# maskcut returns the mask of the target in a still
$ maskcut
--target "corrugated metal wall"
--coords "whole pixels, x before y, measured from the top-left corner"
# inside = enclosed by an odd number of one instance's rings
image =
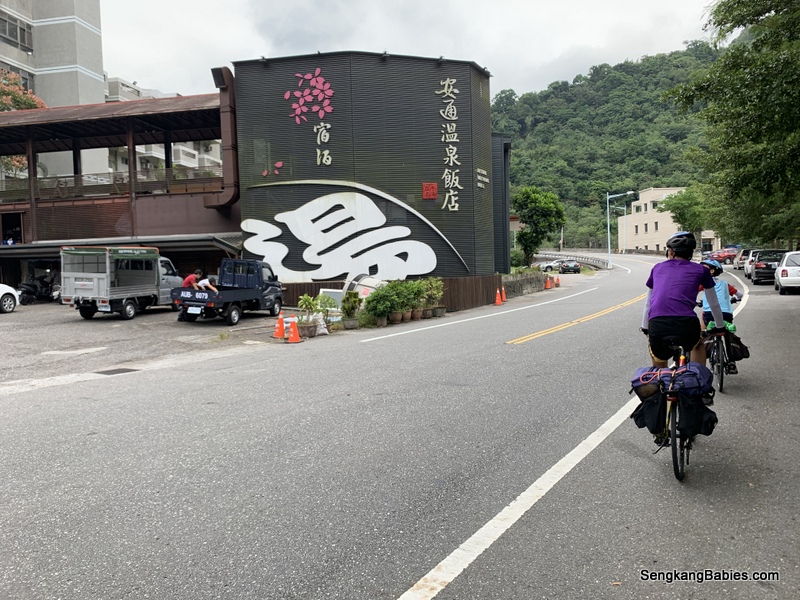
[[[509,179],[511,137],[503,134],[492,134],[492,153],[493,175],[491,184],[493,189],[494,237],[495,271],[501,273],[510,273],[511,269],[510,260],[510,202]]]
[[[411,57],[380,56],[367,53],[337,53],[236,63],[237,118],[243,219],[259,219],[280,226],[274,219],[276,214],[293,210],[321,195],[339,191],[353,192],[359,184],[371,189],[357,189],[375,202],[391,225],[409,227],[413,239],[427,244],[436,253],[437,265],[431,275],[457,277],[495,272],[492,187],[476,188],[476,169],[482,169],[492,179],[489,77],[471,63]],[[295,93],[308,87],[296,75],[323,76],[334,93],[329,99],[334,110],[321,118],[309,109],[298,125],[292,116]],[[448,145],[456,146],[460,186],[457,212],[444,208],[445,190],[444,171]],[[458,141],[443,142],[445,121],[439,111],[445,107],[441,91],[446,79],[455,80]],[[282,265],[296,271],[309,271],[315,267],[304,262],[301,254],[307,246],[282,227],[283,233],[274,240],[291,248]],[[438,186],[438,197],[427,201],[422,198],[423,183]],[[322,122],[329,125],[327,141],[321,142],[313,128]],[[327,151],[331,164],[317,164],[318,156]],[[307,182],[323,180],[334,182],[325,187]],[[329,279],[340,279],[347,274],[343,273]],[[246,251],[246,256],[260,257]],[[292,185],[269,185],[296,182]]]

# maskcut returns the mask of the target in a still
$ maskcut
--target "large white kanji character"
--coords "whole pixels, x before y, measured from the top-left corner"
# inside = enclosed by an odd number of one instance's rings
[[[355,192],[336,192],[313,200],[295,210],[276,214],[275,221],[285,224],[298,240],[308,245],[302,256],[305,262],[319,267],[310,271],[294,271],[283,266],[283,261],[290,251],[285,244],[268,241],[283,233],[280,228],[260,220],[248,219],[242,223],[243,230],[257,234],[245,241],[245,248],[270,263],[277,275],[287,281],[307,281],[336,278],[346,272],[348,279],[367,272],[380,279],[405,279],[408,275],[430,273],[437,264],[435,253],[427,244],[407,239],[411,232],[409,228],[401,226],[384,226],[387,220],[378,207],[368,196]]]

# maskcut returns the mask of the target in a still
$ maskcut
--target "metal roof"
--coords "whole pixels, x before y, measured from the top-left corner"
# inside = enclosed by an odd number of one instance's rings
[[[153,236],[77,239],[50,240],[28,244],[0,245],[0,258],[58,258],[61,247],[88,246],[125,246],[158,247],[162,252],[177,251],[195,251],[199,249],[219,249],[237,256],[242,251],[243,236],[241,232],[224,232],[208,234],[188,234]]]
[[[219,93],[208,94],[62,107],[0,112],[0,155],[26,155],[26,141],[29,127],[33,127],[36,153],[71,151],[73,139],[78,139],[81,149],[127,147],[127,129],[129,121],[133,125],[135,145],[164,143],[164,132],[169,130],[172,143],[219,139],[221,135]]]
[[[384,52],[354,51],[317,52],[313,54],[291,56],[273,57],[267,57],[263,56],[259,58],[236,61],[232,61],[233,66],[258,63],[266,65],[272,62],[294,61],[298,59],[315,58],[322,58],[330,56],[342,56],[351,55],[372,56],[387,59],[394,57],[405,59],[426,60],[439,62],[441,64],[448,62],[468,64],[480,71],[484,72],[487,76],[491,76],[489,70],[473,61],[464,60],[441,56],[439,57],[429,57],[399,54]]]

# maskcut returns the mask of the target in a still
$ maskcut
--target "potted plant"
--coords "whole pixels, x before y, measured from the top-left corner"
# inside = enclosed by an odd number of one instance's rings
[[[394,310],[396,299],[393,291],[385,286],[371,292],[364,301],[364,308],[365,312],[374,318],[378,327],[386,326],[388,315]]]
[[[299,336],[307,338],[315,337],[316,333],[316,325],[313,321],[313,317],[314,313],[319,312],[319,306],[317,298],[312,297],[308,294],[304,294],[298,298],[298,308],[304,312],[298,319],[297,325]]]
[[[331,328],[331,311],[338,309],[338,304],[335,299],[328,295],[321,292],[316,298],[318,310],[322,313],[327,330],[330,332]]]
[[[444,293],[444,285],[441,277],[430,277],[425,280],[427,289],[426,294],[426,305],[432,309],[433,315],[435,317],[440,317],[444,315],[446,309],[440,303]]]
[[[345,329],[357,329],[359,326],[358,312],[361,307],[361,299],[358,293],[353,290],[347,290],[344,295],[341,303],[342,321]]]
[[[403,319],[405,308],[405,293],[403,287],[404,282],[400,280],[395,280],[389,282],[384,288],[386,295],[390,299],[392,308],[388,314],[388,322],[394,324],[400,323]]]
[[[386,287],[391,287],[397,295],[398,303],[397,309],[402,313],[402,322],[411,321],[411,315],[414,302],[413,286],[409,285],[413,282],[406,280],[395,280],[389,282]]]
[[[422,280],[411,280],[405,282],[411,299],[412,307],[411,320],[417,321],[421,319],[425,302],[426,287]]]

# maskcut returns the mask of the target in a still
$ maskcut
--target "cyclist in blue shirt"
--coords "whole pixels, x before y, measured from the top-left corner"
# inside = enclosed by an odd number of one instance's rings
[[[642,319],[642,331],[648,336],[650,353],[653,366],[664,368],[672,354],[670,338],[675,339],[684,349],[691,350],[691,360],[704,365],[706,360],[706,352],[701,340],[700,322],[695,311],[698,287],[702,287],[716,323],[722,324],[722,314],[714,289],[715,283],[708,269],[691,261],[696,245],[696,240],[690,232],[683,231],[673,235],[667,240],[666,260],[653,266],[646,284],[648,289]],[[715,329],[714,333],[724,333],[724,328]]]
[[[709,270],[715,282],[715,293],[718,300],[724,321],[729,323],[733,323],[732,297],[739,301],[743,297],[743,293],[718,277],[725,271],[718,261],[710,259],[701,261],[701,264]],[[706,326],[713,321],[715,325],[720,324],[712,316],[711,309],[705,295],[702,302],[703,317],[703,321]],[[725,336],[728,359],[726,372],[729,374],[738,374],[738,369],[735,363],[730,359],[731,353],[729,335]]]

